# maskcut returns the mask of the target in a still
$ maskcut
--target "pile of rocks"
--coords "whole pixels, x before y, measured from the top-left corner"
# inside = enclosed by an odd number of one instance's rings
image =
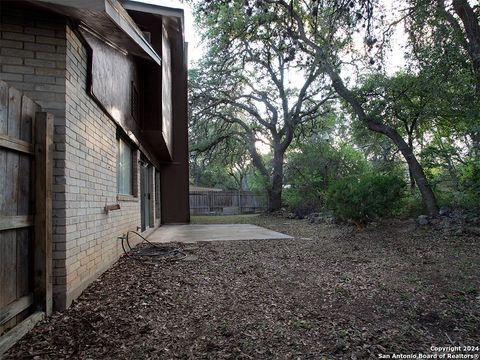
[[[432,217],[425,215],[421,215],[417,217],[416,222],[417,226],[422,227],[428,226],[435,230],[437,230],[457,235],[470,234],[480,235],[480,214],[470,212],[460,209],[453,209],[442,207],[439,212],[439,217]]]
[[[329,215],[316,212],[313,212],[306,215],[301,214],[292,212],[287,215],[287,218],[292,219],[302,220],[302,219],[312,224],[331,224],[335,223],[335,218]]]
[[[310,213],[306,218],[310,223],[315,224],[320,224],[322,223],[327,224],[331,224],[335,223],[335,218],[329,215],[324,214],[320,213]]]

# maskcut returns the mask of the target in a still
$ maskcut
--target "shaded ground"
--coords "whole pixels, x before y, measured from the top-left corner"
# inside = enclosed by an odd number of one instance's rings
[[[351,359],[378,358],[379,354],[393,354],[430,353],[430,346],[480,346],[480,258],[479,237],[473,235],[455,236],[440,234],[424,228],[417,229],[411,222],[389,222],[361,231],[349,226],[327,225],[313,225],[303,221],[261,216],[195,219],[195,222],[232,221],[253,223],[295,236],[294,240],[248,241],[182,245],[190,256],[188,261],[167,261],[144,264],[124,257],[97,281],[91,285],[71,308],[44,321],[11,350],[6,358],[69,359],[223,359]]]

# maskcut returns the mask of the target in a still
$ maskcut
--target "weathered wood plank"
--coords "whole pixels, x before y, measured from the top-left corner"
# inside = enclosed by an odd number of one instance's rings
[[[19,298],[24,296],[34,291],[31,285],[32,265],[32,249],[31,245],[32,241],[32,228],[16,229],[17,234],[16,271],[17,275],[16,284],[17,282],[16,297]]]
[[[33,294],[29,294],[16,300],[10,304],[0,310],[0,325],[5,323],[26,309],[33,304]]]
[[[36,111],[39,111],[39,106],[32,100],[26,96],[22,96],[21,116],[20,121],[20,130],[19,139],[20,139],[29,143],[33,143],[33,125]]]
[[[8,128],[7,124],[8,112],[8,86],[5,82],[1,81],[0,82],[0,134],[6,134]]]
[[[0,147],[7,149],[16,151],[28,154],[34,154],[34,149],[33,144],[30,143],[22,140],[17,139],[8,135],[0,134]]]
[[[7,299],[6,290],[3,290],[7,285],[9,275],[9,268],[7,260],[8,250],[10,247],[10,236],[5,233],[0,232],[0,290],[0,308],[7,304]],[[8,127],[8,85],[4,82],[0,80],[0,134],[6,134]],[[7,180],[5,175],[0,176],[0,215],[5,207],[5,200],[3,192],[4,192],[6,180]],[[6,174],[6,160],[7,152],[0,148],[0,174]],[[0,325],[0,335],[3,331],[4,327]],[[5,237],[6,241],[3,241]]]
[[[2,270],[6,273],[2,280],[5,284],[0,306],[1,308],[17,299],[17,232],[14,230],[9,230],[1,232],[2,247],[5,251],[2,261]],[[10,151],[6,153],[5,175],[3,176],[4,182],[2,189],[4,201],[0,210],[0,217],[8,216],[17,216],[18,175],[19,159],[19,153]],[[7,129],[1,132],[13,138],[18,138],[20,131],[21,103],[21,94],[17,89],[8,88],[8,102]],[[15,319],[3,326],[5,330],[16,324]]]
[[[26,319],[19,324],[0,338],[0,357],[7,351],[27,333],[40,321],[44,319],[45,315],[43,312],[35,312]]]
[[[9,304],[16,299],[16,237],[15,230],[0,231],[0,265],[1,263],[0,272],[0,309]],[[0,327],[0,334],[5,329],[12,327],[16,323],[12,322],[10,323],[6,323],[5,326]]]
[[[36,202],[34,260],[34,296],[36,305],[49,315],[52,310],[52,285],[51,281],[52,265],[52,188],[53,166],[53,115],[48,113],[41,112],[37,112],[35,119],[35,170],[36,182],[35,186]]]
[[[0,231],[6,230],[23,228],[33,226],[34,224],[34,217],[30,215],[20,215],[18,216],[0,216]]]
[[[7,134],[15,138],[20,138],[21,109],[22,94],[19,90],[10,87],[9,90],[8,109],[7,130]]]
[[[17,229],[17,298],[19,298],[33,292],[33,284],[32,273],[33,267],[33,239],[34,233],[32,228]],[[22,154],[19,161],[19,181],[17,201],[18,203],[17,215],[27,215],[34,212],[34,176],[31,176],[33,172],[33,157]],[[34,149],[33,144],[33,126],[36,112],[40,108],[34,101],[23,95],[22,100],[20,127],[20,139],[28,143],[32,143],[30,146],[33,154]],[[28,315],[28,311],[16,317],[17,322],[21,321]]]
[[[32,276],[33,254],[32,250],[33,238],[33,228],[25,228],[16,230],[17,240],[17,299],[33,291],[31,278]],[[34,207],[32,174],[33,158],[25,154],[21,154],[19,161],[19,174],[21,174],[18,179],[17,208],[17,216],[24,216],[34,213]],[[25,314],[17,317],[17,322],[21,321],[25,318]]]

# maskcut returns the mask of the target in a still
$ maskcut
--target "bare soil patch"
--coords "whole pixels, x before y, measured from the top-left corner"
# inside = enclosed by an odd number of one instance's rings
[[[315,224],[280,217],[250,216],[246,217],[208,218],[208,222],[245,222],[252,223],[294,236],[294,240],[220,242],[180,245],[189,256],[186,261],[161,261],[145,264],[124,257],[87,289],[72,307],[43,321],[8,353],[7,359],[269,359],[351,359],[378,358],[379,354],[404,353],[431,353],[430,346],[480,345],[480,256],[479,237],[474,235],[446,235],[427,227],[418,228],[411,221],[390,221],[360,231],[351,226]]]

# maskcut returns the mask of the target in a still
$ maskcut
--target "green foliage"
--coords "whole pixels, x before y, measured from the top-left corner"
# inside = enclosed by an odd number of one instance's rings
[[[464,207],[471,208],[480,208],[480,159],[472,159],[467,161],[461,170],[460,181],[462,186],[463,194],[463,199]]]
[[[228,176],[246,179],[251,189],[260,192],[270,191],[278,179],[285,180],[284,201],[292,207],[323,207],[327,196],[330,207],[344,206],[336,210],[340,216],[361,221],[389,213],[402,216],[412,216],[424,212],[417,187],[402,193],[399,185],[408,174],[405,159],[396,142],[385,136],[385,132],[376,133],[355,121],[358,111],[349,110],[351,103],[348,97],[343,100],[348,106],[320,102],[331,90],[331,72],[346,73],[357,70],[351,79],[344,81],[355,89],[352,93],[368,117],[396,132],[406,142],[421,165],[438,198],[440,205],[478,207],[480,194],[479,166],[480,142],[480,105],[465,30],[451,6],[441,1],[405,0],[412,12],[396,14],[395,23],[386,24],[373,2],[301,1],[263,1],[219,0],[215,1],[195,1],[195,11],[209,52],[190,77],[191,105],[190,143],[192,153],[209,161],[202,181],[212,183],[229,183]],[[407,24],[406,64],[403,69],[389,76],[383,69],[382,55],[397,23]],[[365,27],[365,45],[369,51],[364,54],[354,51],[353,32]],[[260,141],[271,146],[270,159],[255,147]],[[293,74],[299,79],[313,78],[304,91],[298,81],[289,82]],[[349,130],[329,137],[335,145],[327,144],[327,135],[342,127]],[[402,173],[401,177],[372,175],[372,171],[389,174]],[[236,168],[235,163],[247,158],[241,168]],[[331,202],[335,195],[342,201]],[[333,65],[330,70],[321,64]],[[416,186],[412,175],[411,185]],[[479,6],[474,9],[478,16]]]
[[[262,195],[267,193],[267,192],[270,187],[270,183],[269,179],[263,176],[258,170],[254,169],[252,169],[252,171],[248,173],[247,179],[249,186],[249,190],[258,195]]]
[[[325,193],[331,183],[346,176],[358,175],[366,172],[369,168],[368,162],[364,159],[363,154],[349,145],[343,145],[337,148],[325,141],[323,142],[311,142],[301,145],[289,154],[286,166],[286,182],[288,185],[284,192],[284,198],[286,205],[295,208],[307,206],[313,208],[319,208],[323,206],[325,201]]]
[[[390,215],[396,209],[398,202],[401,198],[406,184],[403,179],[396,175],[369,174],[359,177],[346,177],[334,183],[329,189],[327,193],[327,207],[332,211],[335,216],[345,220],[352,220],[357,222],[364,223],[376,218]]]
[[[392,214],[400,218],[414,218],[420,215],[425,214],[426,211],[420,193],[415,189],[410,188],[403,192],[401,197],[398,201],[397,205]]]

